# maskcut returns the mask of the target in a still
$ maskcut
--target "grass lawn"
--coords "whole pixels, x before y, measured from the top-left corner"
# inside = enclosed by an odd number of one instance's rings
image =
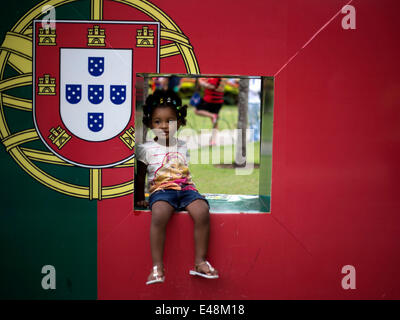
[[[233,163],[235,151],[233,146],[214,147],[210,148],[207,147],[196,150],[191,150],[190,155],[191,159],[190,170],[197,188],[202,193],[234,194],[251,195],[259,195],[259,182],[260,170],[258,167],[260,155],[259,156],[260,142],[255,142],[252,147],[248,143],[247,150],[250,151],[253,147],[254,152],[247,152],[248,169],[221,168],[214,165],[218,159],[220,164]],[[268,165],[267,173],[262,176],[270,181],[271,156],[266,156],[266,161]],[[232,150],[230,159],[225,159],[223,155],[227,148]],[[204,158],[210,160],[209,163],[205,163]],[[270,187],[268,182],[268,187],[267,193],[270,193]],[[237,174],[237,170],[244,174]],[[204,157],[205,153],[209,157]]]
[[[219,130],[223,130],[228,129],[232,130],[237,128],[238,114],[238,109],[236,105],[226,105],[224,104],[220,110],[218,124]],[[188,105],[187,122],[186,126],[182,127],[182,129],[187,128],[193,129],[199,133],[201,129],[212,129],[212,126],[210,118],[199,116],[194,113],[194,107],[189,105],[189,99],[183,99],[181,103]],[[267,134],[263,137],[264,141],[272,141],[273,112],[267,112],[263,114],[263,118],[262,120],[266,130]]]
[[[190,165],[190,170],[197,188],[200,193],[232,194],[253,195],[259,195],[259,169],[253,169],[252,173],[248,175],[235,175],[235,169],[217,168],[212,165],[198,164]]]
[[[190,170],[197,188],[202,193],[232,194],[255,195],[259,195],[259,183],[260,169],[257,167],[260,163],[260,142],[247,144],[247,157],[248,169],[221,168],[216,166],[216,164],[230,164],[234,163],[235,149],[234,145],[224,146],[205,147],[195,150],[190,150],[190,155],[191,159]],[[219,114],[219,130],[232,129],[237,129],[238,113],[238,109],[236,105],[223,105]],[[190,106],[189,99],[183,99],[183,104],[189,105],[187,118],[187,124],[184,128],[194,129],[199,134],[201,129],[211,129],[212,125],[209,118],[199,116],[194,113],[194,107]],[[263,172],[263,179],[267,179],[267,193],[270,194],[271,156],[264,156],[267,164],[267,172]],[[262,124],[270,129],[271,135],[264,137],[268,141],[272,141],[272,112],[271,116],[267,115]],[[204,161],[204,154],[208,155],[209,161]],[[223,158],[226,152],[230,155],[227,159]],[[236,169],[245,174],[237,174]],[[197,156],[197,160],[193,158]]]
[[[218,121],[219,130],[229,129],[233,129],[237,128],[238,115],[238,111],[237,106],[233,105],[223,105],[220,111],[219,116],[219,123]],[[198,132],[202,129],[212,129],[211,121],[209,118],[196,115],[194,112],[194,107],[189,105],[189,99],[183,99],[183,104],[188,104],[187,125],[183,128],[188,128],[193,129]]]

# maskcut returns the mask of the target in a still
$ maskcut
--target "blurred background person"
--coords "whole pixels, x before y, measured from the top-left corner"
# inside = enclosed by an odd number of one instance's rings
[[[169,84],[168,78],[164,77],[156,77],[154,78],[153,79],[153,83],[152,90],[153,92],[156,90],[167,90],[168,88],[168,82]]]
[[[168,83],[167,88],[170,90],[175,91],[173,92],[178,93],[180,88],[180,86],[181,78],[173,75],[168,79]]]
[[[200,104],[195,109],[195,114],[201,116],[208,117],[212,122],[212,126],[213,130],[210,145],[216,145],[216,136],[218,128],[218,116],[221,108],[224,102],[224,90],[226,83],[226,79],[218,78],[200,78],[199,81],[200,86],[204,87],[204,95]]]

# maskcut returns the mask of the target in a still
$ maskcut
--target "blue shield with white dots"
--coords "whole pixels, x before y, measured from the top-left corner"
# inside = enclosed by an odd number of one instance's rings
[[[95,77],[99,77],[100,76],[104,73],[105,62],[105,58],[103,57],[88,57],[88,68],[89,74]]]
[[[94,132],[98,132],[102,130],[104,127],[104,113],[88,113],[88,125],[87,123],[89,130],[90,130]]]
[[[66,84],[65,91],[65,97],[68,103],[72,104],[76,104],[80,102],[82,93],[82,86],[79,84]]]
[[[124,85],[111,85],[110,88],[110,98],[111,102],[117,105],[123,104],[126,100],[126,86]]]
[[[91,102],[93,104],[99,104],[103,102],[104,98],[104,85],[88,85],[88,96],[89,102]]]

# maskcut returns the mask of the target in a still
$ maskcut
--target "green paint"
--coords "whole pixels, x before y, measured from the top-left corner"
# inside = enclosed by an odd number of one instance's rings
[[[35,128],[33,120],[32,112],[24,111],[4,106],[3,108],[5,117],[7,124],[8,127],[11,134],[14,134],[21,131]],[[20,96],[14,95],[18,97]]]
[[[97,299],[97,201],[92,201],[70,197],[55,191],[39,183],[21,168],[6,151],[4,147],[0,147],[1,205],[0,216],[0,299]],[[19,0],[7,2],[6,8],[1,10],[0,29],[0,41],[2,42],[5,35],[22,16],[38,3],[38,1]],[[75,184],[88,186],[89,182],[89,174],[88,169],[73,167],[66,167],[34,162],[38,167],[61,180]],[[12,133],[33,128],[32,113],[3,107],[8,126]],[[90,0],[86,0],[62,6],[56,9],[56,18],[77,20],[90,18]],[[44,290],[41,285],[42,278],[46,275],[41,272],[43,265],[53,265],[56,270],[56,290]],[[32,86],[9,90],[5,93],[28,99],[32,99]],[[48,151],[40,141],[33,141],[22,145],[22,147]],[[5,70],[4,79],[17,74],[8,66]]]

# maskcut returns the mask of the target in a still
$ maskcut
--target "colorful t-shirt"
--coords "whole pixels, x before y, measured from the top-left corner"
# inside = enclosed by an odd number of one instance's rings
[[[177,140],[176,144],[168,147],[161,145],[154,141],[150,141],[137,146],[136,151],[137,160],[142,162],[147,165],[147,175],[149,191],[150,194],[156,191],[164,189],[185,190],[195,190],[197,191],[191,177],[188,166],[189,160],[189,155],[185,141]]]

